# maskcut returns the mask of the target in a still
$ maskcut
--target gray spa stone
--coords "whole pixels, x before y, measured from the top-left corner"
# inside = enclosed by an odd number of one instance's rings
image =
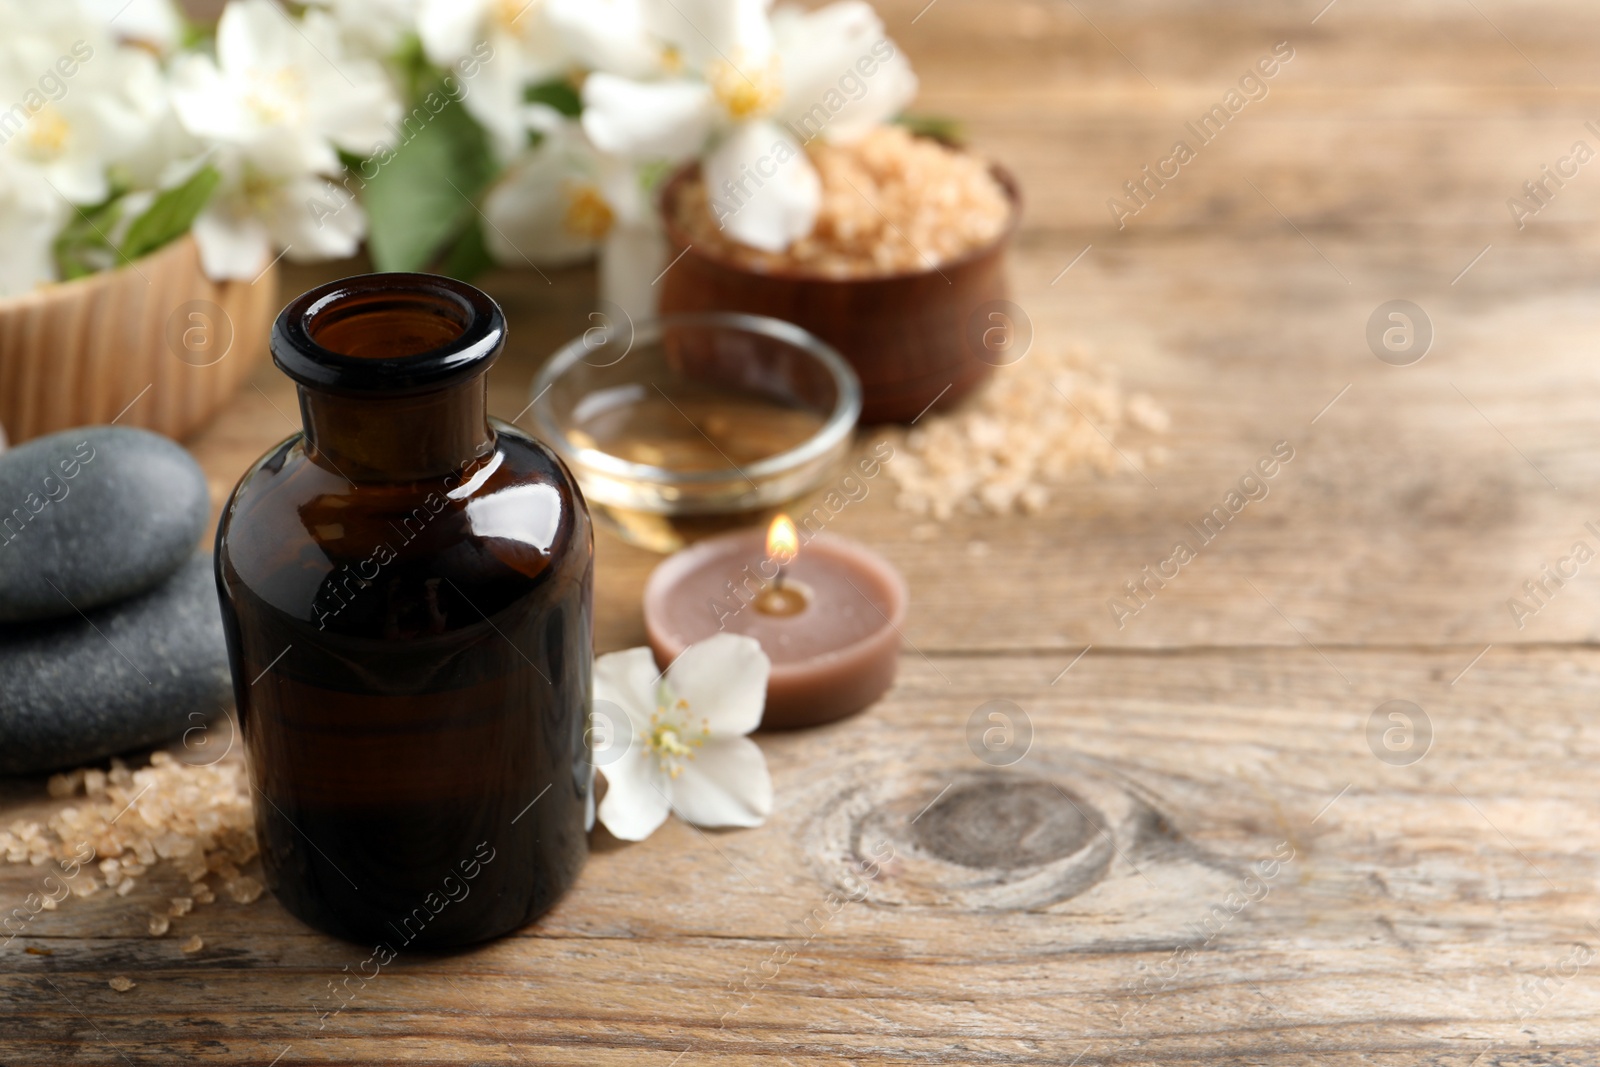
[[[175,572],[194,552],[209,514],[209,497],[203,473],[184,448],[162,436],[138,429],[98,426],[65,431],[29,441],[0,455],[0,622],[72,616],[152,588]]]
[[[48,622],[29,622],[0,626],[0,774],[36,773],[98,760],[115,753],[172,738],[222,713],[231,699],[231,684],[211,557],[195,554],[171,579],[146,594],[79,616]]]

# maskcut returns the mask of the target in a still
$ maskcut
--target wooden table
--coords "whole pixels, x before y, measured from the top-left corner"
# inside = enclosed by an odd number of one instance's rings
[[[642,845],[601,839],[575,891],[538,925],[471,953],[402,956],[322,1030],[314,1001],[364,953],[306,930],[271,901],[217,904],[185,923],[208,943],[196,958],[143,935],[142,897],[78,900],[35,923],[0,965],[0,1063],[625,1063],[764,1062],[1577,1064],[1600,1062],[1596,783],[1600,594],[1592,562],[1518,625],[1507,605],[1600,522],[1595,218],[1600,162],[1579,169],[1520,230],[1505,202],[1582,140],[1598,149],[1600,10],[1582,0],[1348,0],[1200,6],[1168,0],[895,0],[881,8],[923,78],[919,109],[963,118],[975,143],[1019,174],[1029,206],[1011,266],[1015,294],[1045,343],[1081,343],[1174,414],[1166,466],[1076,480],[1037,518],[951,521],[934,540],[915,540],[883,490],[841,515],[835,529],[872,542],[906,572],[914,598],[898,685],[867,714],[824,729],[761,738],[776,780],[777,813],[757,831],[704,833],[673,820]],[[581,328],[594,283],[577,271],[489,278],[513,320],[512,348],[494,376],[494,410],[514,415],[540,357]],[[1106,605],[1281,440],[1295,450],[1270,487],[1119,629]],[[266,368],[193,446],[220,501],[246,463],[293,428],[288,381]],[[603,651],[643,643],[638,594],[654,558],[607,539],[599,549],[598,644]],[[1381,363],[1365,340],[1369,316],[1392,298],[1418,303],[1436,331],[1428,356],[1409,367]],[[1032,746],[1011,766],[987,766],[966,743],[975,708],[1002,699],[1022,709]],[[1184,131],[1281,40],[1295,53],[1210,144]],[[1197,154],[1119,231],[1105,202],[1182,137]],[[40,782],[7,785],[2,817],[44,809]],[[0,867],[0,904],[28,892],[30,870]],[[1411,749],[1383,710],[1393,699],[1413,703]],[[288,290],[346,270],[337,265],[287,275]],[[875,882],[852,876],[859,857],[889,857]],[[125,971],[141,984],[118,995],[106,978]]]

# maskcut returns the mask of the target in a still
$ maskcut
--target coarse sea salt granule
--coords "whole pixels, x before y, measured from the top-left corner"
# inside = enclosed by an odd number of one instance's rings
[[[1037,345],[1018,363],[1001,369],[956,411],[924,416],[914,428],[890,430],[883,436],[894,447],[894,457],[882,466],[896,485],[895,502],[900,509],[932,521],[911,528],[913,540],[930,540],[938,533],[935,524],[958,514],[1037,514],[1049,504],[1052,491],[1074,471],[1087,468],[1108,476],[1131,463],[1139,469],[1161,465],[1166,448],[1148,440],[1142,448],[1118,437],[1132,431],[1154,439],[1170,429],[1170,416],[1151,398],[1141,393],[1126,397],[1109,373],[1081,351]]]
[[[851,278],[929,270],[994,242],[1012,220],[1013,205],[982,158],[912,134],[899,126],[880,126],[857,141],[838,145],[817,140],[805,148],[820,178],[821,200],[813,230],[780,253],[765,252],[735,241],[718,225],[705,184],[697,178],[686,183],[675,204],[675,219],[698,248],[756,271],[801,273],[833,278]]]
[[[150,936],[165,936],[173,919],[189,914],[195,906],[212,903],[216,895],[206,880],[214,876],[231,899],[244,905],[258,899],[265,890],[259,880],[239,870],[257,855],[253,815],[244,765],[234,762],[192,767],[158,751],[147,767],[131,771],[123,761],[113,758],[109,770],[86,768],[50,777],[47,788],[52,799],[83,801],[62,807],[45,820],[18,820],[0,831],[0,857],[10,864],[60,864],[73,897],[90,897],[103,888],[128,897],[147,873],[165,863],[189,880],[188,895],[171,899],[167,910],[148,917]]]

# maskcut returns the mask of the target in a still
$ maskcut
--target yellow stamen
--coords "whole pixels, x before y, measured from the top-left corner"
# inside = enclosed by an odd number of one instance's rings
[[[245,97],[246,105],[264,125],[294,124],[304,111],[307,94],[303,74],[291,68],[285,67],[258,78]]]
[[[708,69],[706,76],[716,98],[734,120],[747,120],[771,114],[783,96],[782,80],[777,57],[773,56],[764,66],[755,66],[747,63],[739,65],[723,60],[714,61]]]
[[[681,775],[683,761],[695,759],[695,749],[703,746],[710,736],[708,719],[702,718],[699,729],[695,731],[687,714],[689,703],[681,698],[666,706],[658,706],[651,717],[649,728],[641,733],[641,739],[655,756],[661,770],[674,780]]]
[[[36,159],[43,160],[53,159],[63,151],[71,133],[71,126],[56,109],[47,105],[33,115],[27,126],[26,145],[28,153]]]
[[[538,25],[539,19],[537,10],[540,0],[494,0],[490,14],[491,21],[507,33],[517,35],[520,30]]]
[[[574,183],[566,189],[567,205],[563,217],[563,225],[572,233],[591,240],[599,240],[606,236],[615,221],[614,212],[596,186],[588,183]]]
[[[254,214],[261,216],[267,215],[274,204],[280,185],[278,181],[249,168],[243,176],[240,192],[242,199]]]

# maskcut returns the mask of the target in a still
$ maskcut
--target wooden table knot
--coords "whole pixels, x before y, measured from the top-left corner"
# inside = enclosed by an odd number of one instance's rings
[[[1034,762],[1029,769],[918,771],[884,765],[818,788],[830,790],[821,798],[819,816],[806,836],[806,850],[827,881],[855,899],[889,906],[924,905],[976,910],[1017,910],[1043,907],[1077,896],[1103,880],[1119,856],[1126,858],[1151,843],[1152,828],[1167,825],[1165,817],[1116,778],[1088,766],[1057,767]],[[1139,878],[1130,863],[1118,875]]]

